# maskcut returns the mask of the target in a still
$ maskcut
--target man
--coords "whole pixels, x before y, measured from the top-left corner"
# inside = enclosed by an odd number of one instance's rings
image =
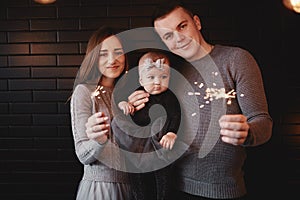
[[[174,164],[174,172],[175,180],[174,185],[177,191],[176,197],[180,199],[202,199],[202,197],[216,199],[232,199],[243,198],[247,193],[244,181],[243,172],[243,166],[246,156],[245,147],[250,146],[256,146],[265,143],[270,139],[272,131],[272,120],[268,112],[268,107],[265,95],[263,83],[260,71],[253,57],[246,51],[240,48],[217,45],[213,45],[206,42],[201,33],[201,23],[199,17],[193,14],[181,4],[174,1],[170,1],[162,4],[158,7],[154,15],[153,24],[156,31],[162,40],[171,52],[180,56],[197,68],[197,70],[202,69],[208,58],[213,61],[224,84],[225,92],[234,89],[237,95],[231,105],[226,108],[226,113],[218,118],[219,130],[213,129],[214,133],[209,133],[208,117],[213,115],[210,109],[206,109],[200,110],[200,118],[196,135],[186,154]],[[135,91],[128,99],[135,107],[138,110],[144,107],[148,100],[148,94],[141,91]],[[218,139],[211,150],[204,157],[199,157],[199,151],[205,143],[206,134],[213,134],[218,133]],[[197,81],[204,79],[199,75]],[[195,124],[191,124],[187,126],[195,126]]]

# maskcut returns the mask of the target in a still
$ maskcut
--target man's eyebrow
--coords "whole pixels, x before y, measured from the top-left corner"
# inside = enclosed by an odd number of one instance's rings
[[[181,25],[187,22],[189,20],[184,20],[182,21],[178,24],[176,28],[178,29]]]
[[[182,24],[187,23],[188,20],[184,20],[180,22],[176,27],[176,29],[179,29],[181,25],[182,27]],[[164,38],[166,35],[172,34],[173,31],[171,30],[163,34]]]

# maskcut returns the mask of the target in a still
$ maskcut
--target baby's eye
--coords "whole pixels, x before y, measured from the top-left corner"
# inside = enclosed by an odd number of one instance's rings
[[[162,79],[167,79],[169,77],[166,75],[161,76]]]
[[[153,80],[154,78],[154,76],[149,76],[146,78]]]

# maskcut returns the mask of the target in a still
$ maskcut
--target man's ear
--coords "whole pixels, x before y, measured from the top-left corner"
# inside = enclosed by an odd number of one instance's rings
[[[200,18],[196,15],[194,15],[193,18],[193,20],[198,30],[201,30],[202,26],[201,28],[201,23]]]

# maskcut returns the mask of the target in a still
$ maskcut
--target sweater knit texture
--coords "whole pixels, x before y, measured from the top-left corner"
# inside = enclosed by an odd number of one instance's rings
[[[76,153],[79,160],[84,166],[83,180],[100,181],[105,182],[128,183],[128,174],[114,169],[116,165],[125,165],[121,161],[118,152],[114,146],[115,144],[111,132],[109,141],[102,145],[96,141],[88,138],[85,132],[85,124],[90,116],[96,112],[96,108],[99,111],[104,112],[105,116],[109,116],[110,120],[112,119],[111,106],[111,101],[112,89],[104,87],[103,92],[100,91],[99,101],[97,98],[92,98],[92,92],[94,92],[95,88],[89,85],[83,84],[79,84],[75,89],[71,101],[71,119]]]
[[[215,84],[213,79],[220,78],[222,85],[227,93],[233,89],[236,91],[236,97],[231,99],[231,104],[227,106],[226,99],[213,100],[208,105],[206,100],[202,96],[198,96],[198,107],[200,114],[195,116],[200,120],[196,124],[192,117],[196,110],[192,105],[190,96],[186,94],[188,90],[185,85],[177,86],[183,95],[177,97],[182,104],[185,130],[181,136],[180,139],[188,144],[189,148],[183,156],[174,163],[176,181],[174,185],[180,190],[190,194],[211,198],[225,199],[228,198],[237,198],[246,194],[243,166],[246,158],[245,147],[261,145],[270,139],[272,130],[272,120],[268,112],[268,108],[261,74],[260,70],[256,62],[249,52],[237,47],[229,47],[220,45],[216,45],[210,54],[202,58],[191,63],[194,67],[194,72],[187,75],[190,83],[203,83],[208,87],[220,87],[219,83]],[[218,118],[223,114],[242,114],[246,116],[250,127],[248,136],[244,144],[236,146],[223,142],[220,137],[220,128],[216,119],[214,123],[210,122],[216,114]],[[220,105],[223,105],[224,112],[214,108]],[[211,83],[204,78],[209,75]],[[205,93],[205,86],[199,93]],[[206,141],[212,142],[210,150],[209,145]],[[203,108],[199,109],[199,105],[205,105]],[[217,69],[212,69],[213,64]],[[195,90],[200,88],[195,85]],[[212,140],[206,140],[211,136]],[[202,153],[208,149],[210,151]]]

